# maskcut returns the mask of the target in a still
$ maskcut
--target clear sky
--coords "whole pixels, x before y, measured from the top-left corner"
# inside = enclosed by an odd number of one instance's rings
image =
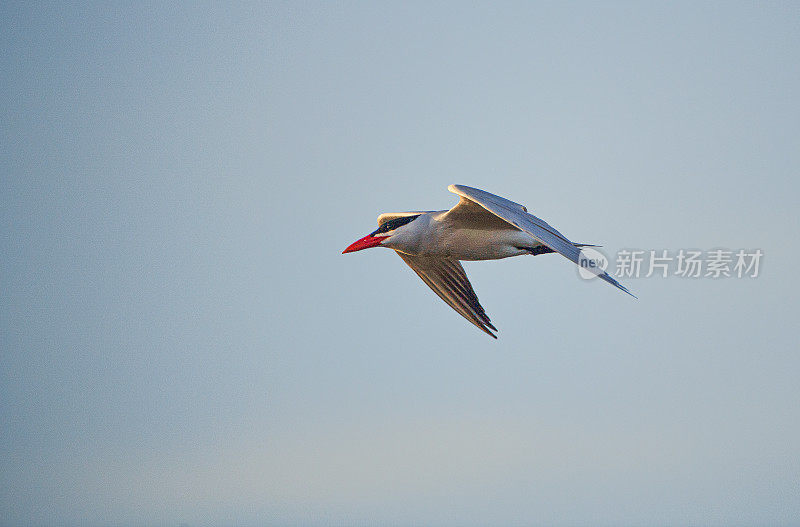
[[[751,526],[800,524],[800,353],[798,345],[798,197],[800,189],[800,8],[796,2],[452,3],[74,3],[3,2],[0,8],[0,191],[0,524],[9,526],[346,525]],[[445,190],[451,182],[475,186],[523,203],[575,241],[601,243],[605,249],[762,249],[759,278],[623,278],[639,301],[599,281],[584,281],[566,259],[551,255],[465,264],[475,289],[500,332],[495,342],[450,310],[388,249],[341,255],[344,246],[374,229],[379,212],[450,208],[457,198]]]

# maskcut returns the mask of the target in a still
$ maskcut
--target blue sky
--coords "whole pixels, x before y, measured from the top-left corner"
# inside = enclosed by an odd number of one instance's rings
[[[2,167],[0,349],[0,524],[5,525],[725,525],[793,525],[800,516],[800,436],[797,249],[800,148],[800,10],[793,3],[271,3],[259,4],[4,4],[0,10]],[[449,309],[389,250],[340,255],[349,243],[372,230],[381,211],[448,209],[457,199],[445,189],[450,182],[475,186],[520,202],[576,241],[600,243],[610,255],[620,249],[761,249],[764,255],[758,279],[624,279],[639,301],[597,281],[584,281],[566,260],[550,255],[464,265],[501,339],[492,341]]]

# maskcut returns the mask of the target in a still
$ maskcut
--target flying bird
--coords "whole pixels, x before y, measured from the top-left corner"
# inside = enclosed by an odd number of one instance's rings
[[[450,185],[447,189],[461,198],[451,210],[384,213],[378,217],[378,229],[348,246],[342,254],[374,247],[385,247],[393,249],[439,297],[466,319],[493,338],[497,330],[483,309],[459,261],[493,260],[526,254],[536,255],[557,252],[580,266],[581,248],[590,245],[573,243],[546,222],[528,212],[525,206],[482,190],[462,185]],[[596,269],[593,274],[635,298],[631,292],[604,271]]]

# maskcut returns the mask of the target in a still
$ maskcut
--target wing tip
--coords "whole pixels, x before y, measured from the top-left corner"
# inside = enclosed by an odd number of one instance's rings
[[[481,330],[491,337],[496,340],[498,339],[498,336],[490,330],[497,331],[498,331],[493,325],[489,324],[486,325],[489,327],[483,326],[478,326]]]
[[[639,299],[638,296],[637,296],[631,292],[626,288],[623,286],[621,286],[621,289],[626,293],[631,296],[635,299],[637,300]]]
[[[621,284],[606,273],[605,273],[603,277],[608,282],[629,295],[638,300],[638,297],[634,294],[626,287]]]

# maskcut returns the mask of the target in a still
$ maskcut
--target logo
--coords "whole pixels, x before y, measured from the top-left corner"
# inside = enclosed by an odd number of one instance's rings
[[[580,277],[587,280],[603,274],[608,266],[608,259],[599,251],[590,247],[583,247],[580,251],[578,258],[578,265]]]

